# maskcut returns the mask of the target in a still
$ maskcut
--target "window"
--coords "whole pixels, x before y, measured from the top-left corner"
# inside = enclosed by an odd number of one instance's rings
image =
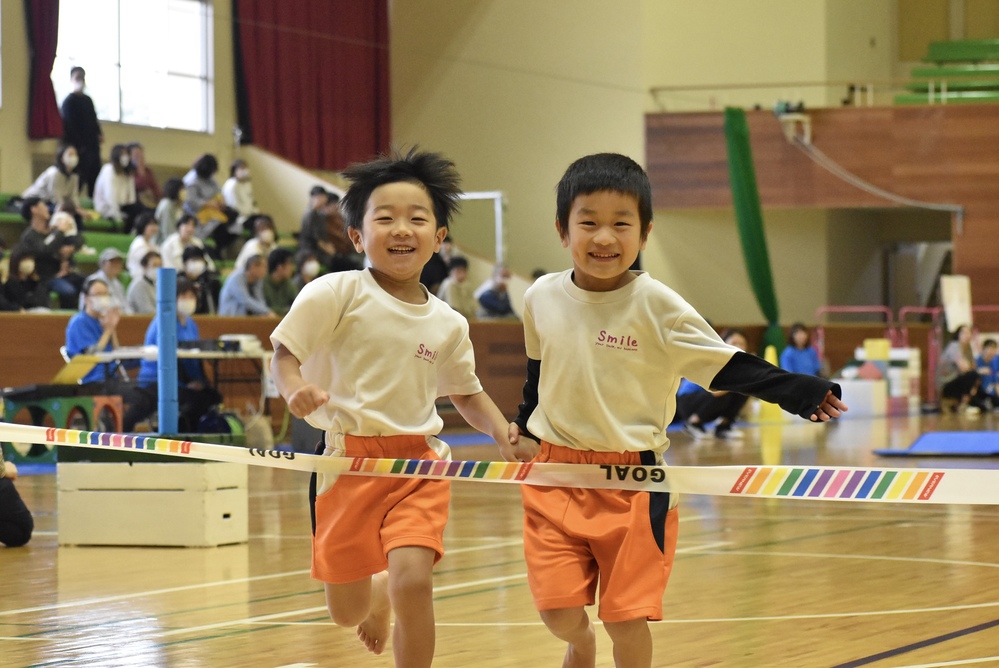
[[[58,101],[71,92],[70,69],[78,65],[86,70],[87,91],[94,101],[98,117],[102,120],[154,127],[212,132],[214,115],[212,45],[212,14],[210,0],[60,0],[58,47],[52,75]]]

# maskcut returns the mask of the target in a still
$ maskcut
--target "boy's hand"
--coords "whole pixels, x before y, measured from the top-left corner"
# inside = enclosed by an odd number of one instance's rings
[[[329,393],[312,384],[306,384],[293,393],[288,400],[288,406],[293,415],[299,418],[304,418],[319,408],[327,403],[330,399]]]
[[[823,401],[812,415],[810,419],[813,421],[827,421],[832,418],[836,418],[840,417],[842,412],[846,412],[848,409],[847,405],[838,398],[830,391],[829,391]]]
[[[505,461],[517,461],[526,462],[530,461],[537,455],[540,450],[540,446],[537,442],[530,438],[522,435],[518,426],[514,423],[510,423],[508,430],[508,443],[499,442],[499,450],[502,457]]]

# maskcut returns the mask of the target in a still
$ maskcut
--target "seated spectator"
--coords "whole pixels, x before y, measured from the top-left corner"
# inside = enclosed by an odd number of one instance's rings
[[[160,229],[158,243],[162,243],[167,237],[176,231],[177,224],[184,215],[183,201],[186,196],[183,181],[178,178],[171,178],[164,184],[162,197],[156,207],[154,214]]]
[[[263,280],[263,287],[264,301],[270,309],[280,316],[287,314],[298,292],[293,281],[296,268],[292,251],[285,248],[274,248],[267,257],[267,265],[268,273]]]
[[[449,265],[452,254],[453,243],[450,236],[446,236],[439,250],[433,254],[421,272],[420,282],[433,294],[437,294],[441,283],[448,277],[450,270]]]
[[[124,258],[118,248],[110,247],[103,250],[99,256],[99,270],[87,277],[88,282],[94,279],[102,280],[107,285],[114,307],[126,315],[131,313],[128,308],[124,286],[119,277],[124,270]],[[83,299],[81,295],[79,308],[84,308]]]
[[[34,524],[32,515],[17,491],[13,481],[17,478],[17,467],[11,462],[5,462],[0,453],[0,543],[9,548],[13,548],[23,546],[29,542],[34,528]]]
[[[780,367],[791,372],[817,376],[821,375],[821,364],[816,349],[810,345],[810,333],[807,327],[802,323],[794,323],[791,328],[788,335],[787,344],[780,356]]]
[[[177,370],[178,396],[178,428],[181,433],[191,433],[196,431],[200,419],[223,400],[218,392],[208,384],[202,365],[202,361],[193,359],[178,359]],[[134,400],[123,418],[123,427],[126,432],[134,430],[136,424],[152,415],[158,404],[158,361],[142,360],[136,382],[138,387],[134,394]],[[177,277],[177,341],[197,341],[201,339],[198,327],[193,318],[197,302],[197,288],[184,277]],[[143,345],[159,346],[159,319],[154,317],[146,332]]]
[[[0,271],[0,312],[14,312],[22,310],[18,305],[10,301],[6,293],[6,281],[3,280],[3,273],[1,268]],[[0,241],[0,264],[1,266],[4,256],[4,252],[3,251],[5,247],[1,239]],[[13,275],[15,269],[11,269],[9,273]]]
[[[159,235],[159,226],[151,211],[145,211],[137,217],[135,226],[136,236],[130,244],[126,259],[126,269],[132,278],[136,278],[142,275],[141,259],[149,252],[154,251],[159,252],[159,244],[157,240]]]
[[[956,402],[955,409],[968,407],[981,384],[981,379],[975,365],[975,358],[971,350],[972,331],[968,325],[961,325],[954,333],[951,341],[944,350],[938,362],[937,372],[941,398]]]
[[[151,211],[155,209],[162,196],[157,180],[151,169],[145,164],[144,150],[141,144],[137,142],[132,142],[127,146],[134,172],[135,191],[138,200],[143,206]]]
[[[197,220],[189,214],[185,214],[177,224],[177,230],[164,241],[160,249],[163,261],[163,266],[180,270],[184,268],[183,254],[186,249],[193,247],[199,248],[207,258],[204,242],[196,236]],[[208,257],[206,261],[210,270],[215,272],[215,263]]]
[[[732,440],[741,439],[744,435],[732,425],[748,400],[748,396],[732,392],[719,391],[713,392],[705,389],[683,378],[676,399],[677,404],[674,422],[683,422],[685,431],[697,441],[708,436],[706,426],[717,420],[714,432],[715,438]],[[746,337],[740,330],[730,329],[722,334],[722,340],[744,351],[749,346]]]
[[[314,186],[310,192],[309,208],[303,217],[298,241],[301,254],[311,253],[328,272],[333,272],[358,269],[363,266],[361,257],[347,235],[345,223],[339,211],[339,196],[326,190],[321,186]]]
[[[13,310],[26,311],[36,309],[47,309],[51,307],[48,286],[40,279],[36,269],[36,260],[32,252],[26,246],[20,245],[14,248],[10,257],[10,272],[7,281],[3,287],[4,299],[9,306],[2,310]]]
[[[227,278],[223,284],[219,300],[219,315],[226,316],[237,316],[260,315],[273,317],[277,316],[268,306],[265,301],[263,291],[263,280],[267,273],[267,263],[261,255],[254,255],[247,260],[245,265],[234,270]]]
[[[76,171],[79,161],[76,147],[72,145],[63,145],[58,148],[55,158],[55,163],[44,170],[34,183],[23,192],[22,198],[36,197],[42,199],[52,208],[65,199],[71,199],[76,207],[80,209],[80,180]]]
[[[196,233],[200,239],[213,239],[215,243],[215,250],[219,258],[237,237],[229,232],[229,226],[235,222],[237,215],[236,211],[226,206],[221,190],[214,177],[218,170],[218,162],[213,154],[204,154],[195,163],[183,179],[186,195],[183,206],[186,213],[195,216],[199,223]]]
[[[982,343],[981,352],[976,361],[977,370],[981,378],[981,386],[979,391],[976,395],[977,405],[983,410],[989,411],[999,408],[999,359],[997,343],[994,339],[987,339]]]
[[[437,293],[438,298],[446,302],[456,311],[463,315],[467,319],[474,319],[477,308],[477,301],[474,296],[472,288],[467,279],[468,271],[468,260],[461,256],[453,256],[450,261],[448,276],[442,281]]]
[[[241,159],[235,159],[231,165],[230,170],[230,176],[224,183],[222,187],[222,194],[226,205],[237,212],[237,216],[234,226],[229,231],[241,237],[245,231],[253,231],[251,218],[259,213],[254,196],[250,169],[247,163]]]
[[[117,331],[121,313],[114,303],[107,282],[101,278],[92,278],[85,284],[83,309],[72,316],[68,323],[66,331],[66,351],[71,358],[81,354],[108,352],[119,346]],[[99,363],[86,375],[82,378],[82,383],[103,383],[113,380],[114,365],[107,363]]]
[[[123,230],[127,233],[131,232],[135,218],[145,208],[137,201],[134,172],[126,145],[118,144],[112,148],[110,161],[103,166],[97,178],[93,200],[96,211],[105,218],[122,224]]]
[[[293,278],[293,284],[299,293],[303,287],[314,279],[319,276],[322,268],[320,263],[313,253],[300,251],[297,256],[298,271]]]
[[[486,281],[473,293],[478,303],[478,309],[477,314],[480,319],[517,318],[513,310],[507,288],[507,284],[511,274],[508,268],[503,265],[496,265],[492,278]]]
[[[276,227],[271,217],[265,214],[252,216],[252,227],[254,236],[243,245],[235,261],[235,266],[244,266],[247,259],[253,255],[260,255],[267,258],[272,250],[276,247],[277,235]]]
[[[35,259],[35,272],[50,291],[57,292],[61,309],[76,309],[83,278],[73,270],[72,257],[80,242],[79,236],[72,234],[76,229],[71,217],[57,217],[52,219],[48,206],[41,199],[32,197],[24,200],[21,209],[22,216],[29,224],[22,234],[19,243],[32,253]]]
[[[154,314],[157,310],[157,296],[156,285],[158,274],[158,270],[162,265],[161,255],[156,251],[151,249],[140,261],[140,273],[133,274],[132,280],[129,285],[126,296],[126,303],[130,313],[138,315]]]
[[[215,269],[211,259],[202,248],[194,245],[185,249],[183,255],[183,268],[180,273],[195,285],[198,295],[197,314],[217,314],[221,288],[218,272]]]

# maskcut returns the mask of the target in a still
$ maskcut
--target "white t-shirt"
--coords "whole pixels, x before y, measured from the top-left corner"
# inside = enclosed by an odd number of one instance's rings
[[[483,390],[475,372],[475,362],[466,320],[424,289],[428,302],[418,305],[402,302],[382,290],[368,270],[333,273],[317,278],[303,287],[289,312],[270,335],[273,346],[284,345],[301,363],[302,378],[330,392],[331,401],[306,418],[314,427],[335,433],[363,436],[410,435],[435,435],[444,425],[434,406],[438,396],[475,394]]]
[[[572,283],[572,270],[540,277],[525,294],[524,328],[528,358],[541,360],[539,403],[527,423],[532,434],[552,443],[582,450],[619,452],[651,450],[661,454],[670,444],[665,432],[676,411],[676,392],[682,376],[706,388],[738,349],[723,342],[706,321],[674,291],[642,272],[623,288],[608,292],[586,292]]]

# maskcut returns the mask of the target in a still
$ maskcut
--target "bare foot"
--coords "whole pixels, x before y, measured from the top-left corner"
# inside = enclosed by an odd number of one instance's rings
[[[372,610],[368,617],[356,628],[357,635],[369,651],[377,655],[383,652],[389,635],[390,627],[390,607],[386,607],[378,611]]]

